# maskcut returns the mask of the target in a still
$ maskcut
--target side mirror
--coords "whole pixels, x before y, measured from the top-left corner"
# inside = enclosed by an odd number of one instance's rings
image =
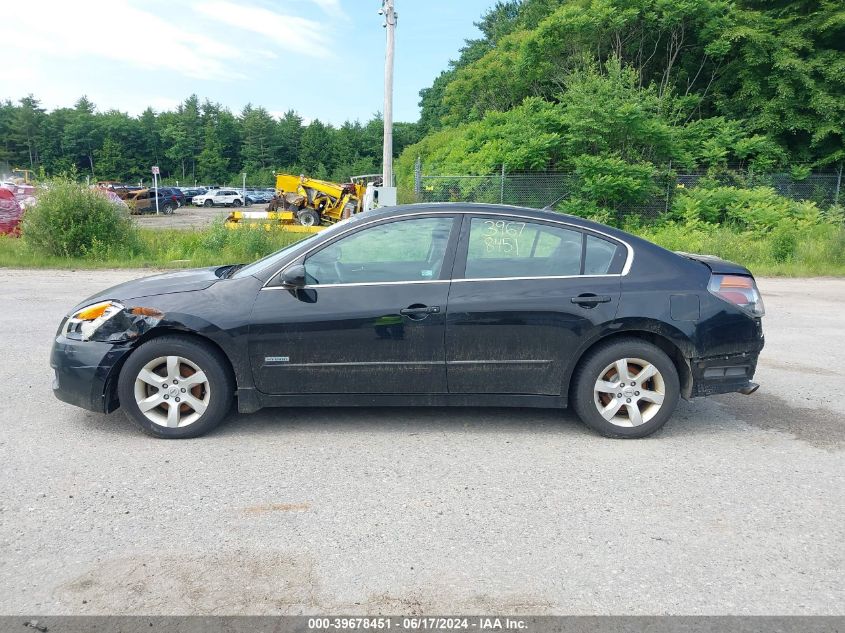
[[[306,286],[306,271],[304,265],[294,265],[289,267],[281,273],[280,279],[284,287],[299,288]]]

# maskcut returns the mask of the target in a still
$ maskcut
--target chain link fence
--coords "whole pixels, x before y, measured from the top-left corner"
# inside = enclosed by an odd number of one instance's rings
[[[414,195],[416,202],[470,202],[504,204],[536,208],[551,207],[579,196],[581,185],[579,176],[573,173],[552,171],[520,172],[509,173],[504,166],[495,173],[484,175],[446,174],[424,174],[422,164],[418,161],[415,174]],[[743,187],[769,186],[779,194],[795,200],[810,200],[823,208],[841,203],[842,169],[832,171],[813,172],[802,178],[798,179],[787,173],[758,174],[740,171],[729,172],[717,178],[722,184]],[[654,219],[671,208],[675,196],[684,189],[695,188],[706,174],[700,173],[676,173],[668,169],[655,174],[650,194],[637,201],[617,205],[616,211],[620,216],[637,215],[645,219]]]

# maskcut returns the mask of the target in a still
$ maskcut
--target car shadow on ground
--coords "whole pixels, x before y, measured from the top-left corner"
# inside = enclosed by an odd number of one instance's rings
[[[206,435],[207,439],[242,436],[256,436],[277,437],[287,432],[313,431],[323,433],[372,433],[398,435],[464,432],[468,433],[493,432],[505,434],[529,433],[536,436],[550,435],[599,436],[580,422],[573,410],[492,407],[488,408],[464,407],[282,407],[263,409],[254,413],[242,414],[233,409],[219,427]],[[682,402],[673,419],[652,438],[702,433],[712,433],[706,412],[696,411],[696,404]],[[86,429],[98,433],[143,436],[143,432],[134,425],[121,410],[108,415],[80,411]]]
[[[209,440],[242,436],[263,436],[276,438],[287,432],[309,431],[342,434],[351,433],[408,434],[497,432],[502,434],[527,433],[537,436],[600,436],[582,424],[572,410],[516,408],[440,407],[283,407],[266,409],[250,414],[241,414],[233,409],[221,425],[206,436]],[[654,439],[687,438],[754,429],[786,433],[825,451],[845,448],[845,425],[823,410],[798,408],[769,394],[756,397],[731,394],[692,401],[681,401],[673,416],[662,429],[650,437]],[[110,415],[79,411],[87,431],[109,434],[144,435],[120,410]]]

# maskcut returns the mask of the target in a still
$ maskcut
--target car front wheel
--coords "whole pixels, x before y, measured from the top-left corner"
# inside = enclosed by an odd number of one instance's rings
[[[212,200],[208,199],[207,199],[203,202],[203,206],[206,207],[212,207],[213,205],[213,204]]]
[[[122,368],[118,382],[118,395],[122,407],[133,422],[148,434],[161,438],[174,439],[197,437],[216,427],[229,411],[233,402],[234,385],[224,358],[211,346],[191,338],[179,336],[164,336],[145,343],[135,350]]]
[[[641,438],[654,433],[664,425],[676,408],[680,395],[679,376],[674,364],[663,350],[643,340],[632,338],[624,338],[601,345],[589,352],[576,369],[571,394],[575,411],[584,423],[605,436],[620,438]]]

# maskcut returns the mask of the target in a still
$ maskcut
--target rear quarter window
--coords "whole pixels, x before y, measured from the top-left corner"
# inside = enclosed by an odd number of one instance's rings
[[[622,244],[587,234],[586,239],[584,261],[584,275],[621,274],[627,255],[626,249]]]

